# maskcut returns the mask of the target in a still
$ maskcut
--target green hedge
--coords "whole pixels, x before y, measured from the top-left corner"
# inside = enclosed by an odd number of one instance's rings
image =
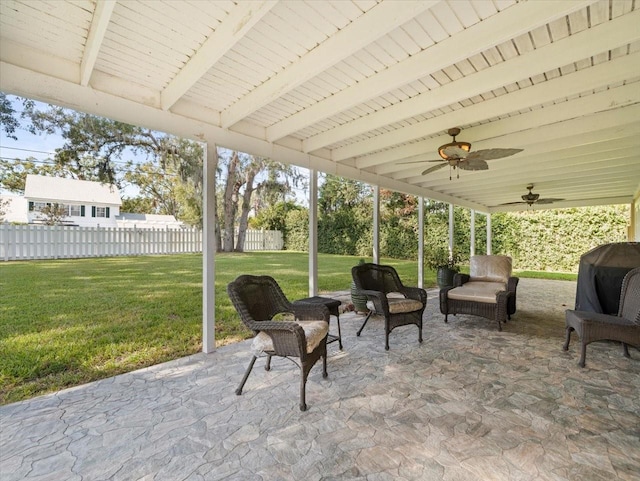
[[[577,272],[580,255],[601,244],[626,241],[629,207],[623,205],[501,213],[492,214],[492,253],[512,256],[515,269],[563,272]],[[372,215],[365,206],[360,205],[357,209],[343,209],[320,217],[318,224],[318,250],[323,253],[367,257],[372,256]],[[401,259],[415,259],[417,255],[417,216],[414,211],[404,215],[383,211],[381,215],[380,232],[380,256]],[[425,254],[435,247],[448,245],[448,204],[432,203],[425,211]],[[308,209],[288,212],[286,223],[286,250],[308,251]],[[454,210],[455,219],[454,242],[464,261],[468,260],[470,249],[470,210],[456,206]],[[486,215],[477,214],[475,221],[475,240],[477,253],[486,252]]]

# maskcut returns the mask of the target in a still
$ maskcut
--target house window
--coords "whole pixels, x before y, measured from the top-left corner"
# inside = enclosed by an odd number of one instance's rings
[[[92,206],[91,209],[91,216],[94,217],[104,217],[109,218],[110,216],[110,207],[102,207]]]
[[[69,216],[81,216],[81,206],[79,205],[65,205],[66,215]]]
[[[51,205],[50,204],[43,202],[34,202],[33,205],[33,211],[38,212],[42,211],[47,205]]]

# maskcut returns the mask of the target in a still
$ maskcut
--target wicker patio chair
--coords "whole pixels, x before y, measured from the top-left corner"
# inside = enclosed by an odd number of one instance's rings
[[[352,275],[358,294],[366,295],[368,299],[367,304],[369,312],[364,322],[357,333],[358,337],[372,315],[377,314],[384,316],[385,324],[385,349],[389,351],[389,334],[394,328],[405,325],[414,324],[419,328],[419,342],[423,342],[422,333],[422,318],[427,302],[427,294],[425,290],[417,287],[407,287],[403,285],[394,267],[368,263],[352,267]]]
[[[623,279],[621,291],[618,316],[586,311],[566,310],[566,340],[563,346],[563,350],[567,351],[570,343],[571,332],[575,330],[581,340],[581,356],[578,364],[581,368],[585,366],[586,346],[592,342],[602,340],[610,340],[622,342],[624,357],[630,357],[627,345],[640,346],[640,267],[630,270]]]
[[[287,358],[299,358],[299,364],[293,360],[300,368],[301,373],[300,390],[300,411],[306,411],[306,382],[310,371],[317,361],[322,357],[323,377],[327,378],[326,345],[329,323],[329,311],[325,305],[293,305],[286,297],[277,282],[270,276],[241,275],[227,286],[228,294],[243,323],[256,334],[252,344],[252,359],[235,394],[240,395],[258,356],[266,354],[265,370],[270,370],[271,356],[279,356]],[[273,319],[288,314],[291,320],[283,320]]]
[[[454,277],[454,285],[440,290],[439,296],[441,313],[445,315],[444,321],[448,323],[448,314],[466,314],[478,316],[498,321],[498,331],[502,330],[502,323],[507,321],[516,312],[516,297],[519,278],[512,276],[512,260],[509,256],[489,255],[475,255],[470,258],[470,275],[457,273]]]

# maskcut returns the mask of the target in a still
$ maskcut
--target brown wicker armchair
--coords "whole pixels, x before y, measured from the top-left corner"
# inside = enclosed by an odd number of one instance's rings
[[[241,275],[227,286],[228,294],[243,323],[256,334],[252,344],[253,357],[235,394],[240,395],[258,356],[264,353],[267,357],[265,369],[270,371],[271,356],[279,356],[288,358],[299,357],[301,374],[300,393],[300,410],[306,411],[305,392],[307,378],[311,369],[321,357],[323,361],[323,377],[327,378],[326,351],[326,343],[329,326],[329,310],[323,305],[294,305],[290,303],[275,280],[269,276],[261,276]],[[292,321],[273,320],[278,314],[292,314]]]
[[[497,321],[499,330],[502,330],[501,322],[505,322],[516,312],[516,291],[519,279],[512,276],[512,262],[510,257],[494,255],[477,255],[470,258],[470,274],[455,274],[454,279],[454,285],[440,290],[439,296],[441,313],[445,315],[445,322],[448,322],[448,314],[468,314],[483,317]]]
[[[563,346],[563,350],[567,351],[570,343],[571,332],[575,330],[581,341],[581,356],[579,362],[580,367],[585,367],[586,346],[592,342],[602,340],[620,341],[622,343],[624,356],[629,358],[628,344],[640,347],[640,267],[630,270],[623,280],[620,297],[619,311],[617,316],[594,312],[570,310],[566,310],[566,340]]]
[[[396,327],[405,325],[414,324],[419,327],[419,342],[423,342],[422,333],[422,318],[427,302],[427,294],[425,290],[417,287],[407,287],[403,285],[394,267],[368,263],[352,267],[352,275],[358,294],[366,295],[368,299],[367,306],[370,312],[357,333],[359,337],[372,314],[379,314],[385,317],[385,349],[389,351],[389,334]]]

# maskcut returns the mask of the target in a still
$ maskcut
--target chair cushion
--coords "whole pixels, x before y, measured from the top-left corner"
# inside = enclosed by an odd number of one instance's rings
[[[469,301],[473,301],[483,303],[497,303],[496,296],[498,292],[506,290],[506,285],[501,282],[485,282],[471,281],[464,284],[460,287],[457,287],[448,291],[447,296],[450,299]]]
[[[423,304],[417,300],[406,298],[404,296],[400,297],[396,296],[397,293],[389,293],[387,296],[389,307],[389,313],[392,314],[413,312],[423,308]],[[367,301],[367,308],[372,311],[376,312],[374,301]]]
[[[308,320],[304,321],[295,321],[303,328],[307,343],[307,353],[311,353],[320,343],[324,339],[328,332],[329,326],[327,322],[323,320]],[[257,336],[254,337],[251,349],[254,355],[259,355],[263,352],[268,351],[273,351],[274,349],[273,343],[271,337],[266,332],[259,332]]]
[[[512,272],[512,261],[509,256],[489,255],[476,255],[471,257],[470,262],[470,277],[472,281],[479,281],[502,282],[506,284],[511,276]]]

